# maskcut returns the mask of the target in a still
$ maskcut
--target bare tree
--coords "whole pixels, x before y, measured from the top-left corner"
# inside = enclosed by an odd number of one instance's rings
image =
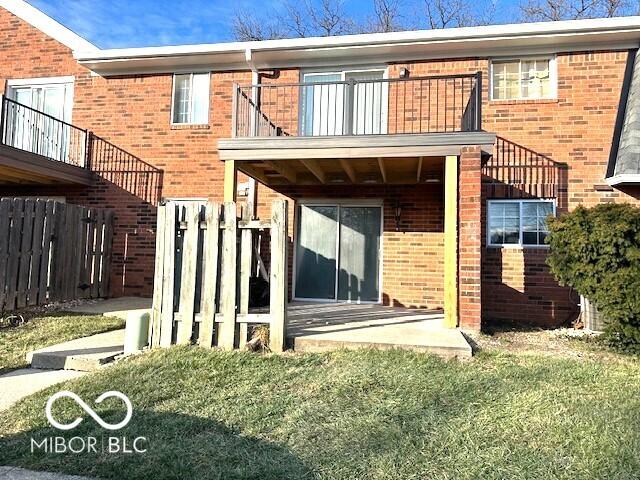
[[[630,9],[630,4],[629,0],[524,0],[520,5],[521,18],[526,21],[554,21],[576,19],[621,16],[629,13]]]
[[[401,11],[404,6],[400,0],[373,0],[373,15],[370,15],[363,27],[363,32],[389,32],[398,31],[406,29]]]
[[[232,25],[234,36],[237,40],[259,40],[279,38],[338,35],[352,33],[357,30],[356,24],[347,14],[344,7],[344,0],[301,0],[297,2],[291,0],[284,4],[283,11],[269,19],[259,18],[247,12],[237,13],[234,18]]]
[[[237,41],[257,41],[284,38],[287,37],[286,30],[277,24],[271,23],[266,23],[246,12],[238,13],[234,16],[232,26],[234,36]]]
[[[426,17],[428,27],[432,29],[471,26],[482,23],[478,15],[474,13],[471,1],[467,0],[424,0],[424,6]]]

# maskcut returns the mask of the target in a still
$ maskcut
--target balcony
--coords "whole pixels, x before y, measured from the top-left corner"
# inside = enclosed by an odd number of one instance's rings
[[[305,137],[418,134],[465,132],[481,131],[481,73],[465,75],[419,77],[404,79],[376,79],[336,81],[319,81],[311,83],[273,84],[234,86],[233,138],[260,137]]]
[[[87,185],[91,183],[91,174],[88,167],[87,157],[88,147],[88,132],[62,120],[3,96],[0,115],[0,185],[78,184]]]
[[[337,184],[411,184],[441,181],[444,156],[458,156],[464,146],[479,146],[489,155],[493,150],[496,135],[482,131],[482,73],[386,79],[379,73],[378,79],[360,72],[343,81],[324,81],[337,74],[313,74],[314,82],[284,84],[280,83],[266,83],[246,86],[234,85],[232,138],[218,140],[219,158],[231,162],[230,171],[239,170],[270,186]]]

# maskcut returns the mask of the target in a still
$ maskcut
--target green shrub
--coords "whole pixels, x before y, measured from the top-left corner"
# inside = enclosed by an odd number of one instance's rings
[[[601,204],[592,208],[579,207],[571,212],[549,220],[550,235],[547,240],[550,245],[550,252],[547,262],[553,274],[561,285],[569,286],[592,301],[609,322],[604,339],[608,343],[628,352],[640,353],[640,209],[628,204]]]

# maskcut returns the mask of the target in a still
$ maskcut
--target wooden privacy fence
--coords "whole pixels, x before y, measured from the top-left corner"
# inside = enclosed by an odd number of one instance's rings
[[[152,318],[149,340],[152,347],[196,343],[208,347],[216,346],[226,349],[242,347],[247,340],[249,324],[269,324],[270,350],[283,351],[285,342],[287,290],[288,275],[287,270],[287,201],[281,200],[273,202],[271,220],[252,220],[246,208],[242,219],[237,219],[237,205],[233,202],[225,202],[221,207],[218,203],[186,202],[169,202],[158,208],[158,221]],[[269,313],[249,312],[250,279],[255,271],[262,271],[269,280]],[[259,236],[268,234],[270,245],[270,271],[267,275],[258,251]]]
[[[80,206],[38,199],[2,198],[0,202],[0,310],[7,312],[50,302],[86,298],[108,297],[113,229],[113,212],[101,209],[91,209]]]

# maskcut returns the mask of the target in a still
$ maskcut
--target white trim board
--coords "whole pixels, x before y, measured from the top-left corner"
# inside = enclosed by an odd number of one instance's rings
[[[420,59],[451,58],[473,56],[482,57],[504,55],[542,54],[599,49],[621,49],[637,48],[640,43],[640,16],[502,25],[323,37],[192,45],[112,49],[86,52],[77,50],[74,55],[81,64],[101,75],[172,72],[178,69],[194,69],[207,67],[212,71],[253,69],[257,68],[316,67],[331,65],[363,65]]]
[[[71,30],[23,0],[0,0],[0,6],[28,23],[48,36],[66,46],[72,50],[81,50],[89,52],[97,51],[99,48],[94,45]]]

